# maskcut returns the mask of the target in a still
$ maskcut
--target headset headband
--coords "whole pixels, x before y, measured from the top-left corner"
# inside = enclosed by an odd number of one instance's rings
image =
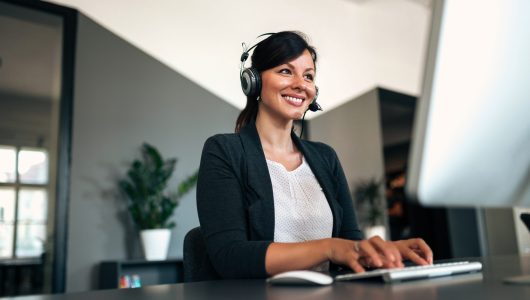
[[[242,45],[244,51],[241,56],[241,62],[243,63],[248,59],[249,53],[252,49],[259,45],[263,40],[259,42],[258,42],[249,48],[247,50],[245,42],[244,44],[243,42]],[[259,38],[263,36],[268,36],[276,34],[277,33],[265,33],[260,35],[256,37]]]

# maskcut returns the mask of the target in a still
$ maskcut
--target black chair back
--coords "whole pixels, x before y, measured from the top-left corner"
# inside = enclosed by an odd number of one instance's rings
[[[213,267],[211,263],[206,249],[206,245],[199,226],[197,227],[187,233],[184,239],[183,257],[184,275],[184,281],[189,282],[204,281],[220,279],[220,277]]]

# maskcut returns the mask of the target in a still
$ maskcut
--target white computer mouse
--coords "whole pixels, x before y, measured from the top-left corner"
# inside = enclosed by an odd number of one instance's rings
[[[280,273],[274,276],[267,279],[268,283],[276,285],[329,285],[333,283],[333,278],[328,275],[314,271],[304,270],[298,271],[291,271]]]

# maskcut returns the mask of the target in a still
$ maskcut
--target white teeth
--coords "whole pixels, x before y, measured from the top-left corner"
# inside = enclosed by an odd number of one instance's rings
[[[294,103],[299,104],[303,101],[303,99],[291,97],[292,96],[284,96],[285,99],[289,101]]]

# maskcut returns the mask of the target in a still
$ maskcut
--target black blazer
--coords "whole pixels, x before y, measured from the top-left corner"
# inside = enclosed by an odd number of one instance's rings
[[[257,130],[254,122],[250,122],[239,134],[221,134],[210,137],[205,143],[202,154],[197,185],[197,206],[201,229],[206,242],[208,254],[215,269],[224,278],[247,278],[266,277],[265,262],[266,251],[274,236],[274,206],[273,191],[266,161]],[[338,237],[355,240],[363,239],[358,226],[348,185],[340,163],[334,150],[326,144],[301,140],[293,132],[292,137],[295,144],[301,151],[319,183],[329,203],[333,216],[333,237]]]

